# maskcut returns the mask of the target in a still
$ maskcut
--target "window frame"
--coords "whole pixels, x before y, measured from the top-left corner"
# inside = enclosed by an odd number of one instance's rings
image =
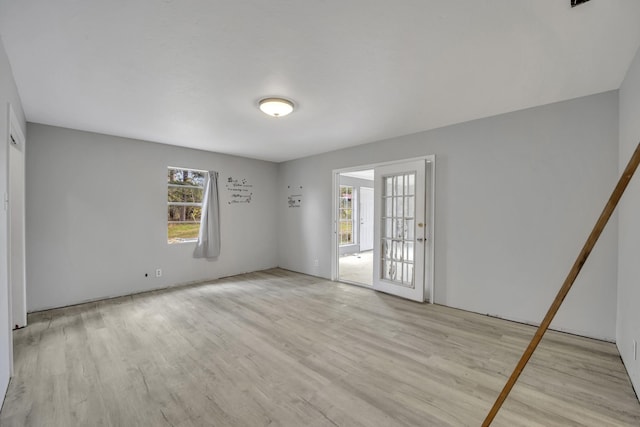
[[[338,211],[338,240],[339,246],[343,246],[354,245],[356,241],[355,236],[355,231],[354,211],[355,201],[356,187],[351,185],[346,185],[340,184],[339,187],[339,195],[340,193]],[[343,233],[342,228],[342,223],[346,224],[350,224],[350,241],[343,241],[342,236],[348,233]],[[350,198],[343,197],[344,191],[348,187],[350,190]],[[350,217],[343,219],[342,211],[346,212],[346,211],[350,210]],[[343,200],[349,200],[349,207],[343,207],[342,204]]]
[[[166,221],[167,243],[171,245],[173,244],[192,243],[197,242],[198,236],[186,238],[175,237],[171,238],[169,228],[171,224],[198,224],[198,229],[199,229],[201,218],[197,221],[171,221],[169,217],[169,209],[171,206],[180,207],[193,207],[203,209],[204,189],[206,181],[206,175],[207,171],[197,169],[189,167],[181,167],[167,166],[167,185],[166,189],[167,193],[167,210],[165,215],[167,215]],[[187,201],[175,202],[169,200],[170,193],[169,193],[172,188],[176,188],[197,190],[201,190],[202,197],[200,202],[185,202]],[[169,181],[169,174],[172,169],[180,173],[184,171],[194,175],[201,175],[203,179],[202,186],[187,184],[183,185],[179,184],[172,184],[172,181]]]

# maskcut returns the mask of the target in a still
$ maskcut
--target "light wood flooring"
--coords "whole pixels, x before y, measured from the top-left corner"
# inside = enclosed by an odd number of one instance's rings
[[[141,294],[29,315],[29,327],[15,332],[15,372],[0,417],[1,426],[356,426],[479,426],[535,330],[531,327],[435,305],[418,304],[365,289],[276,269],[218,280],[212,283]],[[499,426],[640,426],[640,407],[614,345],[551,331],[544,340],[493,424]]]

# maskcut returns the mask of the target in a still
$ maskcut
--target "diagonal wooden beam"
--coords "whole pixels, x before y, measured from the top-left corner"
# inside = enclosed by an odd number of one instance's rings
[[[543,320],[514,370],[481,426],[489,427],[497,414],[544,335],[576,279],[617,205],[640,162],[640,143],[639,143],[595,225],[557,295]]]

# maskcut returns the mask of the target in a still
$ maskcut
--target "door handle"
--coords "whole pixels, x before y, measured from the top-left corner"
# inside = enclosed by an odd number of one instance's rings
[[[420,237],[416,239],[418,242],[422,242],[426,240],[425,238]]]

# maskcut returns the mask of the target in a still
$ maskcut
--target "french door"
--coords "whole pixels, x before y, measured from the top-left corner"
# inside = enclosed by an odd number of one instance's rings
[[[425,263],[428,244],[427,219],[425,214],[426,194],[425,174],[426,164],[425,159],[377,167],[374,171],[375,198],[374,209],[374,266],[373,289],[420,302],[425,301]]]

